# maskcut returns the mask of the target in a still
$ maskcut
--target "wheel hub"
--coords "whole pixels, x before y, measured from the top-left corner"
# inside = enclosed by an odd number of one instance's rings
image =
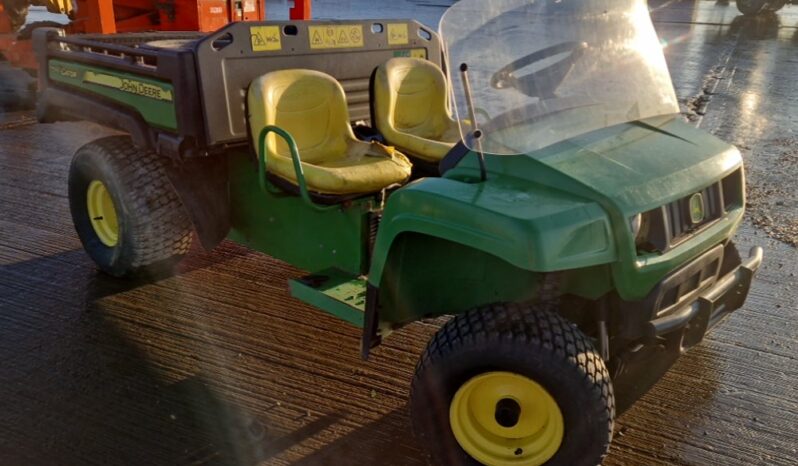
[[[500,466],[509,465],[538,466],[551,459],[560,447],[564,434],[564,423],[562,414],[554,398],[538,383],[526,377],[509,372],[488,372],[472,378],[462,385],[455,395],[450,406],[450,423],[455,438],[466,453],[484,464]]]
[[[496,404],[495,417],[496,422],[503,427],[507,428],[511,428],[518,424],[521,408],[516,400],[509,398],[503,398]]]
[[[94,180],[89,185],[87,192],[87,200],[88,214],[94,231],[100,241],[107,247],[113,247],[118,244],[119,234],[118,220],[116,210],[109,192],[104,184],[98,180]]]

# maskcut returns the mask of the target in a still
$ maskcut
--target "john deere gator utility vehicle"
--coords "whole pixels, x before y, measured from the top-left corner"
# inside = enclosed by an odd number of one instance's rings
[[[36,34],[42,70],[40,116],[44,121],[73,118],[96,121],[128,133],[91,142],[76,152],[69,176],[70,205],[78,235],[100,269],[117,277],[167,272],[189,249],[193,231],[208,250],[226,238],[283,260],[310,272],[289,282],[293,296],[362,329],[363,356],[403,325],[428,317],[451,315],[421,357],[412,381],[410,406],[415,434],[437,464],[536,465],[595,465],[606,455],[612,436],[617,397],[638,385],[656,367],[665,367],[744,301],[763,254],[758,247],[742,260],[731,240],[744,215],[744,172],[739,150],[683,122],[661,48],[643,0],[460,0],[444,14],[438,34],[411,20],[234,23],[212,34],[192,36],[145,35],[61,37],[53,29]]]

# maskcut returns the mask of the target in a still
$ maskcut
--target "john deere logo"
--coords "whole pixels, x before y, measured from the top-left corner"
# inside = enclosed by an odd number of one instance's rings
[[[703,221],[705,217],[704,201],[703,197],[701,193],[696,193],[691,196],[689,200],[690,218],[693,224],[697,224]]]

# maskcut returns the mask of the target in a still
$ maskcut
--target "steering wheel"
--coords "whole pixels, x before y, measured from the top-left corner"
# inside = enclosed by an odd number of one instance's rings
[[[554,97],[554,92],[562,82],[575,63],[582,55],[587,48],[587,43],[570,41],[554,45],[534,52],[516,60],[496,72],[491,79],[491,86],[498,89],[514,88],[531,97],[549,98]],[[520,77],[516,77],[515,72],[535,63],[560,54],[567,54],[561,59],[547,67]]]

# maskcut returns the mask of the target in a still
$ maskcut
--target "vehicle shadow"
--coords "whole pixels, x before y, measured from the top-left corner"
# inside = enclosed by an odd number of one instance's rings
[[[148,355],[150,338],[156,346],[169,345],[170,337],[164,329],[132,328],[125,319],[108,312],[103,299],[130,292],[159,280],[160,276],[137,280],[119,280],[97,271],[82,249],[78,249],[0,266],[0,445],[0,464],[197,464],[254,465],[266,458],[270,428],[216,390],[212,379],[198,373],[176,373]],[[233,248],[221,259],[199,252],[176,271],[186,273],[249,254],[244,248]],[[153,319],[169,311],[164,304],[142,310]],[[185,361],[175,360],[175,367],[186,367]],[[141,334],[146,334],[147,345],[141,344]],[[126,305],[139,305],[125,299]]]
[[[219,395],[202,375],[192,374],[178,380],[170,380],[102,309],[90,302],[75,320],[54,317],[61,328],[60,334],[50,331],[42,338],[35,329],[23,341],[35,341],[33,348],[4,337],[0,352],[5,363],[0,368],[0,459],[0,464],[213,464],[227,465],[255,464],[263,458],[263,439],[269,429],[240,407]],[[10,313],[21,310],[2,305],[2,319],[8,318]]]
[[[99,271],[83,249],[75,249],[27,260],[0,265],[0,277],[9,277],[7,282],[29,283],[29,286],[22,286],[14,295],[17,300],[31,302],[46,301],[48,296],[58,295],[70,302],[83,303],[127,292],[165,279],[190,273],[256,254],[255,252],[231,243],[224,243],[217,247],[222,253],[204,251],[196,237],[188,254],[176,267],[146,276],[122,279],[113,277]],[[0,289],[0,299],[4,298],[4,292]],[[19,293],[24,293],[25,299],[20,298]]]
[[[320,466],[346,464],[357,464],[355,458],[372,459],[379,458],[379,464],[384,466],[427,465],[425,456],[417,445],[412,435],[406,407],[402,407],[390,412],[378,420],[355,430],[348,434],[292,463],[297,466]]]

